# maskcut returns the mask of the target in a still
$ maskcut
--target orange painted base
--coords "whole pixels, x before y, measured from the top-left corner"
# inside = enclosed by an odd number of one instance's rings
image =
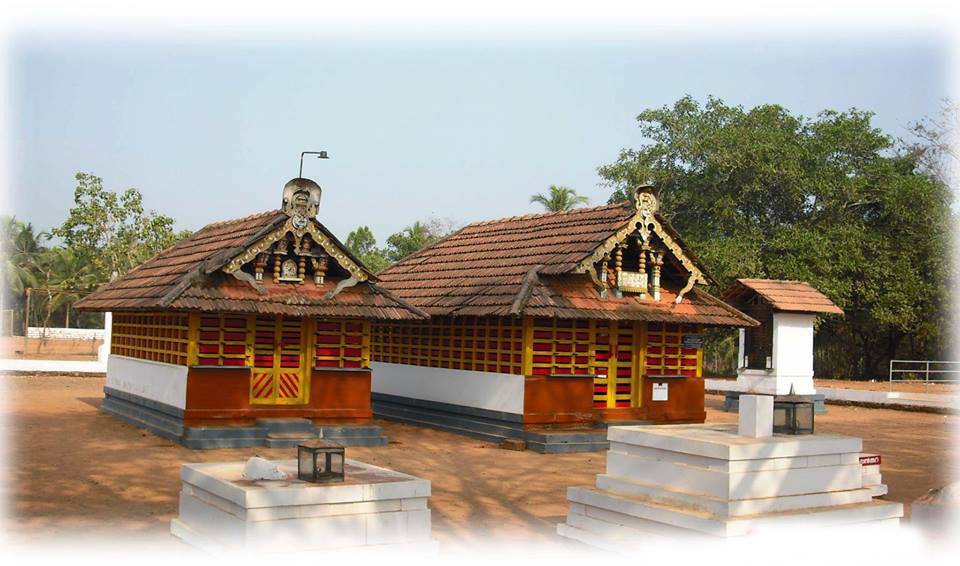
[[[523,425],[538,425],[585,424],[593,421],[592,409],[593,381],[592,376],[527,376],[525,380]]]
[[[318,424],[334,423],[351,424],[362,424],[370,422],[372,415],[370,400],[371,371],[316,370],[311,373],[308,403],[300,405],[262,405],[249,403],[250,372],[241,370],[212,368],[191,368],[188,373],[186,403],[184,414],[184,426],[250,426],[259,418],[296,417],[309,419]]]
[[[660,381],[668,384],[668,399],[664,401],[652,401],[652,387],[654,380],[642,379],[642,399],[641,408],[593,408],[593,414],[597,420],[606,422],[639,420],[657,423],[704,423],[706,416],[704,405],[704,379],[695,377],[684,377]]]
[[[668,399],[664,401],[652,401],[652,380],[642,379],[642,402],[639,408],[593,408],[593,378],[589,376],[529,376],[525,379],[523,420],[525,427],[556,426],[578,426],[589,425],[595,422],[636,421],[651,421],[655,423],[701,423],[705,421],[704,398],[704,382],[702,378],[688,377],[665,380],[668,384]]]

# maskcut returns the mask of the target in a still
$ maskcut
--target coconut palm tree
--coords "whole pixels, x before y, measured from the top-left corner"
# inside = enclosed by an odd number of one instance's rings
[[[550,185],[548,195],[538,194],[531,196],[530,202],[542,204],[547,211],[556,212],[570,210],[575,208],[581,205],[590,203],[588,197],[584,196],[578,195],[574,189],[562,186]]]
[[[90,263],[83,261],[73,250],[58,247],[46,251],[42,256],[42,266],[43,287],[47,289],[47,320],[55,313],[63,311],[64,326],[70,328],[70,313],[73,303],[77,302],[81,296],[97,286],[97,279]]]
[[[30,223],[25,224],[10,216],[1,216],[0,221],[0,233],[3,239],[1,248],[2,260],[3,280],[7,289],[15,294],[19,295],[24,293],[25,288],[37,285],[34,269],[37,256],[42,250],[39,239]]]

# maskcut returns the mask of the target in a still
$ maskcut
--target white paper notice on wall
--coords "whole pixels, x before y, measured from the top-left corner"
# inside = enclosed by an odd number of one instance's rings
[[[652,386],[652,401],[664,401],[668,400],[668,383],[654,383]]]

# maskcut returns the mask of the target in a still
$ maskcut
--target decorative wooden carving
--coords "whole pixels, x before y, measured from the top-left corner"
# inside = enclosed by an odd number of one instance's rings
[[[286,239],[288,234],[302,238],[307,234],[312,244],[310,254],[317,254],[322,253],[335,261],[349,273],[351,277],[360,282],[367,281],[370,275],[352,260],[329,239],[311,219],[301,230],[293,226],[292,219],[289,219],[259,241],[238,255],[222,269],[227,273],[232,273],[251,261],[260,253],[268,252],[275,243],[277,252],[287,256],[288,247]],[[279,276],[279,269],[275,268],[276,275]]]
[[[258,254],[256,258],[255,267],[255,280],[260,282],[263,278],[263,274],[266,267],[268,256],[265,254]]]
[[[325,254],[317,258],[311,258],[311,263],[314,273],[314,281],[317,286],[323,285],[328,265],[328,258]]]
[[[622,270],[622,251],[623,247],[620,245],[615,246],[615,272],[617,276],[616,280],[619,281],[619,276]]]
[[[281,274],[278,281],[285,282],[299,282],[303,280],[298,275],[298,261],[291,258],[282,261]]]
[[[652,277],[651,286],[651,295],[654,301],[660,301],[660,274],[664,259],[662,252],[651,250]]]
[[[622,228],[608,238],[595,249],[592,254],[583,260],[574,271],[578,273],[588,273],[608,254],[617,246],[624,242],[628,236],[634,233],[638,234],[643,244],[648,246],[651,234],[655,234],[664,247],[670,252],[690,275],[687,286],[679,293],[675,302],[681,302],[685,294],[692,289],[691,281],[705,285],[709,283],[705,276],[679,244],[662,226],[656,216],[658,201],[651,186],[643,186],[636,189],[635,196],[637,212]]]

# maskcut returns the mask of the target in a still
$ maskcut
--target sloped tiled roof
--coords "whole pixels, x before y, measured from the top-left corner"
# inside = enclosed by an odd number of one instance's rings
[[[570,318],[593,318],[682,321],[709,324],[751,326],[757,322],[702,291],[688,294],[680,304],[672,303],[676,295],[665,289],[660,303],[633,297],[601,299],[587,275],[569,275],[603,243],[635,217],[636,209],[630,202],[604,206],[522,216],[471,224],[379,273],[381,284],[402,299],[432,315],[473,316],[504,316],[521,314]],[[672,237],[680,238],[669,228]],[[658,216],[665,228],[667,223]]]
[[[537,265],[539,274],[565,273],[573,269],[601,243],[636,213],[635,209],[625,203],[556,213],[536,214],[470,224],[448,237],[377,273],[382,285],[410,303],[432,314],[456,314],[468,307],[478,308],[489,315],[507,314],[528,271]]]
[[[752,293],[755,293],[771,304],[775,311],[807,313],[844,314],[842,309],[835,304],[827,297],[807,283],[802,281],[759,279],[738,279],[736,283],[721,296],[726,300],[733,302],[741,301]]]
[[[586,275],[568,275],[547,278],[534,290],[526,304],[523,313],[533,316],[622,320],[636,320],[714,325],[755,326],[759,323],[703,290],[695,287],[678,305],[675,301],[678,291],[662,287],[660,301],[641,299],[636,295],[626,294],[621,298],[611,297],[601,298]]]
[[[239,312],[377,318],[423,318],[423,313],[368,282],[346,289],[331,299],[325,297],[326,292],[332,290],[331,282],[321,290],[312,285],[276,286],[270,281],[261,282],[268,292],[262,295],[248,284],[220,276],[215,272],[244,250],[287,221],[289,217],[281,210],[273,210],[237,219],[210,224],[76,303],[77,310],[104,311],[167,309]],[[361,265],[323,225],[315,221],[319,229],[357,264]]]

